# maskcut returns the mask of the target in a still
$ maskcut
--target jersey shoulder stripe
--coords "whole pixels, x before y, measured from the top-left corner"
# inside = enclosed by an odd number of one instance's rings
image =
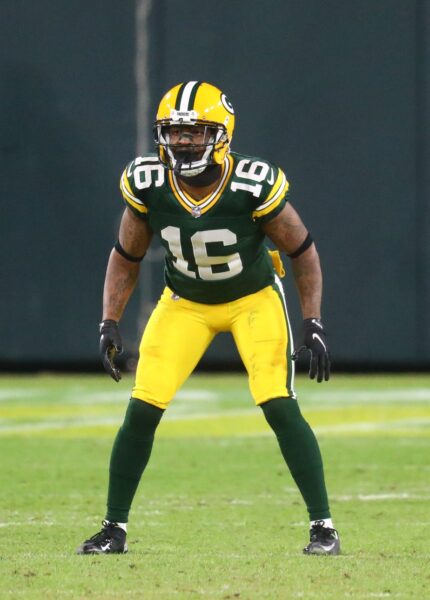
[[[253,194],[253,198],[252,219],[264,222],[268,221],[279,213],[283,208],[287,200],[286,196],[289,186],[286,176],[282,169],[273,164],[269,161],[260,157],[251,156],[232,152],[236,162],[235,177],[233,185],[237,189],[246,189]]]
[[[253,212],[253,218],[259,218],[267,215],[277,208],[284,199],[289,187],[289,184],[283,171],[279,167],[276,180],[265,199]]]
[[[148,211],[148,209],[142,197],[142,193],[136,186],[136,176],[139,174],[134,171],[145,169],[145,165],[150,169],[156,168],[155,163],[159,162],[158,156],[146,156],[144,157],[138,157],[129,163],[127,165],[122,174],[120,181],[120,190],[127,206],[139,216],[145,216]]]
[[[142,213],[147,212],[147,209],[143,202],[134,195],[131,188],[127,175],[127,167],[123,173],[120,182],[120,188],[124,201],[135,209]]]

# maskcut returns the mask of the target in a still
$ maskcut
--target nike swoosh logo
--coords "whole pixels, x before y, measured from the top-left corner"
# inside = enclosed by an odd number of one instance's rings
[[[324,547],[328,552],[332,550],[335,547],[336,543],[337,542],[333,542],[332,544],[328,546],[324,546]]]
[[[312,339],[316,339],[321,343],[324,348],[325,351],[327,351],[327,350],[326,346],[321,338],[317,333],[313,333],[312,335]]]
[[[107,551],[105,550],[110,549],[111,543],[111,542],[110,540],[107,544],[103,545],[100,546],[102,551]]]
[[[323,329],[323,325],[320,323],[318,319],[312,319],[312,323],[317,326],[321,329]]]
[[[270,178],[268,178],[267,183],[268,181],[269,185],[273,185],[275,181],[273,168],[272,167],[271,172]]]

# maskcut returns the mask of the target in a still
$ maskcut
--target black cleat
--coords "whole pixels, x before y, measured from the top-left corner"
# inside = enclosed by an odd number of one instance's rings
[[[324,521],[317,521],[312,527],[310,531],[310,543],[303,549],[303,553],[309,555],[340,555],[340,543],[338,533],[336,529],[324,527]]]
[[[97,533],[87,540],[83,542],[83,544],[76,549],[76,554],[91,554],[126,553],[128,550],[126,540],[126,532],[115,523],[104,520],[102,522],[103,528]]]

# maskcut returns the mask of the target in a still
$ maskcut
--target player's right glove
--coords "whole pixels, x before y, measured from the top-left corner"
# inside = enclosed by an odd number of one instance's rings
[[[119,331],[118,324],[115,320],[107,319],[100,322],[100,334],[101,334],[99,347],[103,365],[107,373],[118,383],[121,379],[121,374],[119,369],[115,366],[114,361],[116,354],[120,354],[123,350],[121,337]]]
[[[322,382],[323,378],[328,382],[330,375],[330,359],[325,330],[323,324],[319,318],[308,318],[303,321],[303,339],[302,343],[292,356],[292,360],[297,360],[302,351],[306,350],[310,351],[311,355],[309,373],[309,378],[314,379],[317,375],[317,381]]]

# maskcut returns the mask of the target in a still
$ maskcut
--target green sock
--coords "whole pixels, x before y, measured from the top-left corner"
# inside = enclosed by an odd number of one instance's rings
[[[155,432],[164,411],[139,399],[131,398],[126,413],[124,421],[117,435],[112,449],[109,473],[109,482],[106,519],[113,522],[127,523],[129,510],[143,472],[150,458]]]
[[[330,514],[324,476],[322,460],[317,440],[312,430],[302,415],[296,399],[287,397],[273,399],[261,405],[265,418],[275,433],[283,456],[298,487],[306,504],[311,520],[329,518]]]

